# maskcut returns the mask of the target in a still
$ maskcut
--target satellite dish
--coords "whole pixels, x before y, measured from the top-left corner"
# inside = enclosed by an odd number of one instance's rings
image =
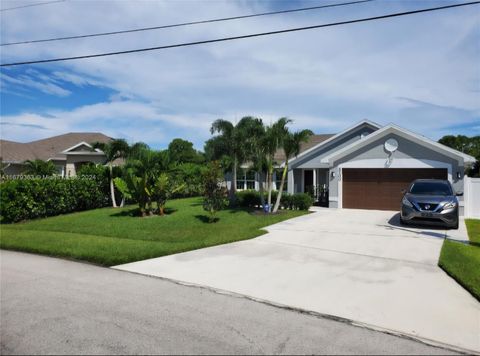
[[[398,141],[395,139],[391,138],[387,140],[384,145],[386,151],[390,153],[391,153],[395,152],[398,148]]]

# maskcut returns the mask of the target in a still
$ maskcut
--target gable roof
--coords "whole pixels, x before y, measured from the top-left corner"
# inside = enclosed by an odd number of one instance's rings
[[[0,155],[4,162],[17,163],[21,163],[27,160],[41,159],[46,160],[53,159],[62,160],[66,158],[65,154],[62,152],[81,142],[92,143],[96,141],[106,143],[112,140],[112,138],[98,132],[73,132],[27,143],[22,143],[4,140],[0,140]]]
[[[315,150],[320,147],[324,146],[349,133],[362,126],[368,125],[376,129],[380,129],[382,127],[376,123],[366,119],[361,121],[341,132],[337,134],[330,135],[327,139],[323,140],[303,151],[301,151],[299,155],[290,160],[290,163],[307,154]],[[285,159],[283,157],[283,162]]]
[[[371,143],[380,138],[392,133],[409,140],[418,144],[436,151],[440,151],[447,156],[451,157],[458,160],[460,159],[467,163],[472,163],[477,160],[473,157],[461,152],[427,138],[427,137],[417,134],[391,123],[365,137],[330,154],[322,159],[323,163],[331,164],[335,161]]]

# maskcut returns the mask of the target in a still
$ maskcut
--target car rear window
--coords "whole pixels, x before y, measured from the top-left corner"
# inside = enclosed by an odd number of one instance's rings
[[[453,195],[450,185],[448,183],[438,182],[415,182],[410,189],[410,194],[427,195]]]

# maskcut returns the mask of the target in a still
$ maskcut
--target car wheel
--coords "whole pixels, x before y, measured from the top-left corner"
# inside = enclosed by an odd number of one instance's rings
[[[456,224],[451,228],[454,229],[458,230],[459,226],[459,222],[457,218]]]

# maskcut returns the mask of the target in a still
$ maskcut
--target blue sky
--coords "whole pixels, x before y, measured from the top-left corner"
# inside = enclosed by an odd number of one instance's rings
[[[392,122],[434,139],[447,134],[479,135],[480,129],[480,5],[394,19],[245,40],[160,51],[75,61],[2,68],[0,75],[1,109],[1,137],[8,140],[27,141],[73,131],[99,131],[114,137],[123,137],[131,142],[143,141],[157,148],[165,147],[175,136],[189,139],[200,149],[210,136],[209,126],[217,117],[235,121],[246,115],[261,116],[267,123],[285,115],[294,120],[294,129],[308,128],[317,133],[338,132],[365,118],[383,124]],[[338,2],[334,1],[117,1],[85,2],[70,0],[60,3],[1,12],[1,41],[6,42],[134,28]],[[454,3],[456,1],[394,1],[378,0],[369,3],[298,13],[90,39],[1,47],[1,63],[146,47],[318,24]],[[2,8],[19,6],[30,1],[2,1]]]

